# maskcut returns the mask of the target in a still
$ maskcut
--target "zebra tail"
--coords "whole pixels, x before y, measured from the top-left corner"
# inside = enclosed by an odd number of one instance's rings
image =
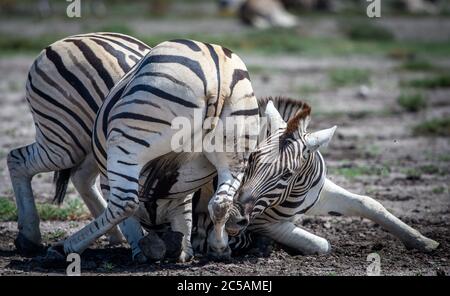
[[[60,205],[63,201],[65,197],[69,180],[71,175],[72,168],[68,168],[70,169],[66,169],[54,172],[54,179],[53,181],[56,186],[55,193],[55,195],[53,199],[53,203]]]

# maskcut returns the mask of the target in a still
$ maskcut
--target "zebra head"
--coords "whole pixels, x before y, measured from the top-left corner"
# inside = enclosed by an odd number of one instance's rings
[[[323,159],[318,150],[319,148],[328,144],[334,133],[337,126],[315,132],[309,133],[306,130],[310,117],[311,108],[308,104],[296,101],[297,106],[285,122],[271,100],[266,103],[265,113],[267,132],[267,137],[261,141],[256,150],[251,153],[242,182],[236,194],[230,216],[226,226],[227,232],[232,236],[237,235],[249,225],[255,218],[270,208],[276,208],[277,214],[291,216],[305,212],[316,202],[325,178],[325,165]],[[283,211],[287,208],[287,212],[279,213],[280,207]]]

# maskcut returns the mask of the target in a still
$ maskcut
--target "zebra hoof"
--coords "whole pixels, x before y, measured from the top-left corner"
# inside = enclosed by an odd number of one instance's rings
[[[34,256],[44,251],[44,248],[42,244],[37,244],[26,238],[20,231],[17,237],[14,242],[16,248],[18,253],[23,256],[30,257]]]
[[[404,243],[406,248],[409,249],[416,249],[422,252],[427,253],[431,252],[435,250],[439,247],[439,243],[431,239],[425,237],[421,237],[419,240],[412,243]]]
[[[63,249],[63,246],[54,246],[47,249],[47,254],[46,252],[45,256],[40,256],[33,259],[33,262],[44,268],[62,268],[66,267],[67,263],[66,260],[66,256]]]
[[[193,252],[191,248],[190,252],[183,250],[180,255],[177,262],[184,263],[191,261],[194,256],[193,257]]]
[[[158,235],[153,231],[149,231],[149,233],[144,237],[140,240],[138,244],[141,250],[143,255],[151,261],[155,262],[158,261],[162,260],[165,256],[166,252],[166,247],[164,241],[160,239]]]
[[[134,255],[133,256],[133,261],[139,264],[143,264],[147,262],[148,259],[147,258],[142,252],[140,252]]]
[[[178,259],[180,256],[182,252],[182,242],[184,235],[180,232],[170,231],[169,231],[162,233],[161,238],[165,245],[166,249],[166,251],[165,258],[170,259]]]

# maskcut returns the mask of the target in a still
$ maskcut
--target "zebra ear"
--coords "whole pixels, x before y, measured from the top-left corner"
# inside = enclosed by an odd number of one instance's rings
[[[310,151],[314,151],[321,147],[326,147],[330,141],[337,127],[333,126],[332,128],[326,129],[311,133],[305,135],[305,144]]]
[[[278,111],[275,107],[272,101],[268,101],[265,111],[265,114],[269,125],[270,131],[275,131],[279,129],[283,129],[286,128],[287,124],[286,123],[281,116]]]

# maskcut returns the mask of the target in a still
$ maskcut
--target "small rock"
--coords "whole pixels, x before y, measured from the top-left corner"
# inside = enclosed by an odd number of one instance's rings
[[[326,229],[330,229],[331,227],[331,223],[327,222],[326,221],[323,225]]]

